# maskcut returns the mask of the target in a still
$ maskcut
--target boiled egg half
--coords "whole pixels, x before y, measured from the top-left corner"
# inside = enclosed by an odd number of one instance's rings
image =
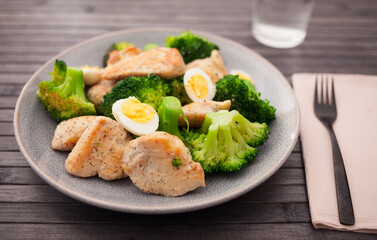
[[[186,92],[191,100],[194,102],[199,102],[212,100],[214,98],[216,91],[216,89],[210,78],[202,69],[198,68],[192,68],[187,71],[184,75],[184,85]]]
[[[101,78],[100,75],[100,69],[98,66],[92,67],[86,65],[81,67],[79,68],[81,68],[83,72],[83,76],[85,84],[86,85],[90,86],[95,84],[99,82]]]
[[[239,69],[237,69],[230,71],[230,74],[233,75],[238,75],[240,79],[248,80],[249,81],[253,84],[253,83],[252,79],[250,75],[244,71]]]
[[[139,136],[144,135],[155,132],[157,130],[159,123],[159,118],[157,113],[153,107],[147,104],[140,102],[137,98],[133,97],[128,98],[119,100],[114,103],[112,107],[112,112],[116,120],[128,131],[134,134]]]

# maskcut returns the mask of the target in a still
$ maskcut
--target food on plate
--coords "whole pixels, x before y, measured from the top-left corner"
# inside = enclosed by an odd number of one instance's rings
[[[229,110],[231,105],[231,101],[229,100],[225,100],[227,101],[220,102],[212,101],[196,102],[185,105],[182,108],[183,112],[187,119],[189,123],[189,127],[192,128],[199,128],[202,124],[204,120],[207,113],[212,112],[216,112],[222,110]],[[179,120],[179,126],[183,127],[187,126],[186,122],[180,115]]]
[[[108,50],[103,58],[103,64],[105,68],[109,63],[114,63],[114,60],[117,61],[121,58],[120,57],[119,52],[129,47],[133,47],[136,48],[132,43],[128,43],[128,42],[123,41],[121,42],[120,42],[112,44]],[[133,52],[132,50],[131,52]]]
[[[178,137],[182,140],[184,140],[179,131],[178,124],[178,120],[181,116],[184,122],[185,120],[186,126],[188,123],[187,119],[185,116],[182,110],[181,104],[179,100],[175,97],[170,96],[168,97],[164,97],[158,109],[158,115],[160,120],[158,130],[161,131],[167,132]]]
[[[62,151],[71,151],[83,133],[98,116],[82,116],[78,117],[72,118],[71,119],[60,122],[55,129],[54,136],[52,140],[52,146],[51,144],[52,149]]]
[[[106,180],[112,180],[122,178],[126,176],[122,169],[122,162],[121,160],[125,149],[132,138],[130,135],[118,122],[106,117],[98,116],[83,133],[70,154],[67,157],[65,166],[67,172],[75,176],[82,177],[89,177],[97,175]]]
[[[165,47],[161,47],[154,43],[146,44],[143,51],[132,44],[124,41],[113,44],[108,50],[104,59],[105,68],[84,66],[80,68],[68,67],[62,60],[56,60],[50,82],[44,81],[39,84],[38,96],[50,115],[58,122],[51,145],[52,149],[62,151],[70,151],[65,163],[66,171],[72,175],[79,177],[89,177],[97,175],[106,180],[113,180],[129,176],[132,182],[144,192],[172,196],[180,196],[199,187],[205,187],[204,173],[239,171],[259,153],[257,147],[267,141],[270,131],[267,124],[275,119],[275,109],[268,100],[263,100],[255,89],[252,79],[246,72],[238,69],[233,70],[227,76],[227,69],[216,45],[186,30],[178,36],[167,37]],[[84,90],[85,84],[89,87],[87,101]],[[96,116],[96,108],[103,116]]]
[[[212,50],[219,49],[217,45],[214,44],[199,36],[193,34],[187,30],[183,32],[178,36],[168,36],[166,39],[166,46],[171,48],[175,48],[179,51],[183,58],[186,64],[193,61],[193,60],[205,58],[211,55]]]
[[[107,93],[111,91],[114,86],[117,82],[117,80],[101,80],[100,82],[89,88],[88,93],[88,98],[95,106],[98,111],[100,105],[103,100],[103,96]]]
[[[216,82],[216,94],[214,98],[215,101],[220,101],[231,100],[231,105],[230,110],[236,110],[250,121],[253,122],[269,123],[275,119],[275,113],[276,109],[272,106],[268,100],[264,100],[260,98],[260,93],[256,91],[254,87],[250,81],[239,78],[240,76],[228,75]]]
[[[187,71],[193,68],[199,68],[206,72],[209,77],[214,84],[220,79],[227,75],[227,71],[223,60],[218,50],[213,50],[210,56],[206,58],[202,59],[198,59],[191,62],[186,65],[186,71]]]
[[[187,94],[192,101],[195,102],[207,101],[212,100],[215,95],[216,91],[216,88],[212,82],[210,78],[202,69],[198,68],[194,68],[189,70],[184,74],[184,86]]]
[[[109,92],[102,98],[104,99],[99,108],[102,113],[106,116],[113,118],[112,111],[112,106],[116,101],[121,99],[125,99],[131,96],[136,97],[140,102],[145,103],[151,105],[155,109],[157,109],[161,102],[164,96],[174,96],[178,98],[183,104],[190,102],[190,100],[185,92],[182,78],[173,79],[169,80],[165,80],[153,74],[148,75],[150,76],[142,77],[129,77],[117,83],[110,92]]]
[[[116,101],[112,106],[112,111],[113,115],[118,122],[128,131],[138,136],[144,135],[155,132],[157,130],[159,123],[159,118],[155,109],[151,106],[147,104],[140,102],[137,98],[133,97],[129,97],[129,98]]]
[[[256,157],[258,150],[255,146],[261,145],[268,139],[269,131],[266,123],[251,123],[237,111],[232,111],[222,110],[217,112],[211,112],[207,114],[203,123],[198,131],[191,130],[186,132],[182,131],[192,155],[194,161],[201,163],[204,171],[208,173],[220,171],[225,172],[231,172],[239,170]]]
[[[124,57],[114,64],[108,66],[101,71],[102,78],[106,79],[110,79],[121,80],[127,77],[134,76],[147,76],[152,73],[165,79],[171,79],[183,75],[185,68],[185,64],[180,54],[177,49],[172,48],[158,47],[149,50],[141,53],[135,56]]]
[[[200,164],[193,161],[189,151],[178,137],[169,134],[165,132],[157,132],[143,136],[129,142],[128,146],[123,157],[123,170],[130,178],[133,183],[144,192],[164,195],[167,196],[180,196],[199,187],[205,187],[205,181],[203,169]]]
[[[90,86],[91,86],[97,83],[101,80],[100,74],[99,73],[100,69],[98,66],[92,67],[86,65],[79,68],[81,68],[83,72],[83,77],[85,85]]]
[[[38,85],[39,89],[37,93],[40,100],[52,118],[59,122],[72,118],[85,115],[96,115],[95,105],[89,101],[85,95],[84,88],[83,73],[81,69],[72,67],[67,67],[65,63],[60,60],[56,60],[53,71],[51,74],[51,81],[43,81]]]

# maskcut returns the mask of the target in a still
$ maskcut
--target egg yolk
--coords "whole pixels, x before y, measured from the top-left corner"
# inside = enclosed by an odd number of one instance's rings
[[[252,77],[249,77],[239,72],[238,72],[234,75],[238,75],[239,77],[240,78],[245,80],[249,80],[252,84],[253,82],[251,78]]]
[[[186,87],[197,97],[200,98],[205,98],[208,94],[208,84],[206,80],[203,76],[196,74],[189,79],[187,85],[186,83]]]
[[[153,107],[147,104],[142,103],[136,99],[129,99],[122,104],[122,113],[127,117],[133,121],[137,122],[138,123],[146,123],[152,120],[155,116],[155,111]]]

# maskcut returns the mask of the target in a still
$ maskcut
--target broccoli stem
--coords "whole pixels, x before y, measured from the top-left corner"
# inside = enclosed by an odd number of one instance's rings
[[[217,149],[218,145],[217,138],[219,127],[220,126],[216,124],[209,126],[206,142],[205,140],[204,150],[207,154],[206,158],[207,157],[216,158],[217,154]]]
[[[82,99],[88,102],[88,101],[85,95],[84,88],[85,86],[83,78],[83,73],[81,69],[79,68],[71,67],[67,67],[67,70],[64,82],[59,86],[56,88],[61,91],[61,95],[66,98],[70,97],[71,96],[77,96]]]
[[[183,112],[180,101],[175,97],[170,96],[168,97],[164,97],[161,104],[158,109],[159,122],[159,126],[158,130],[167,132],[178,137],[182,140],[184,140],[183,136],[181,135],[179,130],[178,125],[179,116],[182,115],[187,124],[188,127],[189,125],[188,121]]]

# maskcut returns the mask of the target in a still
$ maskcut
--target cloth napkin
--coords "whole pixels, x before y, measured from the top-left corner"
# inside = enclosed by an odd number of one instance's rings
[[[339,221],[337,206],[331,142],[328,130],[315,116],[313,103],[314,99],[315,74],[299,73],[292,76],[293,87],[299,103],[301,118],[300,136],[302,145],[310,210],[312,221],[315,228],[323,228],[350,231],[377,233],[377,76],[359,75],[324,74],[333,77],[338,115],[333,127],[338,141],[343,158],[348,179],[355,217],[355,224],[351,226],[342,225]]]

